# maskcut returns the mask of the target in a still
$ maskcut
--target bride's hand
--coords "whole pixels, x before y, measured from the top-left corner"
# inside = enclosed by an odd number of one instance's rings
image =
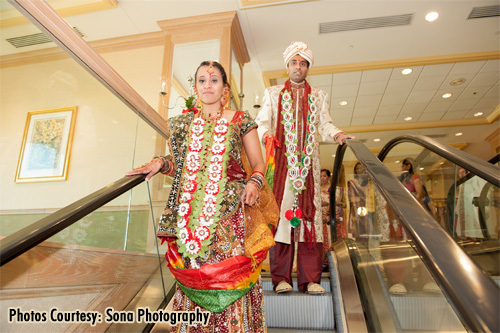
[[[147,181],[162,169],[163,165],[163,161],[159,159],[154,159],[151,161],[126,173],[125,176],[132,176],[142,174],[147,174],[146,178],[144,179]]]
[[[259,190],[257,186],[257,185],[252,182],[248,182],[241,194],[241,199],[246,205],[253,206],[259,198]]]

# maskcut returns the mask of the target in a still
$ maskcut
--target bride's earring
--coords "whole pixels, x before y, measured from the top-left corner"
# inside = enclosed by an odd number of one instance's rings
[[[221,105],[223,110],[227,109],[229,107],[230,95],[230,89],[226,86],[223,91],[223,94],[221,98]]]
[[[196,87],[193,86],[195,95],[195,107],[196,109],[201,111],[203,107],[203,105],[201,99],[199,97]]]

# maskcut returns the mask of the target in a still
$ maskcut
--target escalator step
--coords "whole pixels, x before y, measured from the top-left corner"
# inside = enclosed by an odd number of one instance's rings
[[[309,295],[299,291],[295,291],[283,294],[277,294],[272,291],[264,291],[264,299],[266,315],[266,320],[268,328],[275,328],[309,330],[334,330],[334,314],[332,296],[330,292],[320,295]]]

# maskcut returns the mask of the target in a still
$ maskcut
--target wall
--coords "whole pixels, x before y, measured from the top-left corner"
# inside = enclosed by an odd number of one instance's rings
[[[63,207],[121,178],[126,171],[151,159],[154,154],[154,149],[156,134],[112,93],[73,60],[67,59],[1,69],[0,121],[0,157],[2,161],[0,168],[0,211],[13,210],[21,211],[34,209],[43,211]],[[67,180],[58,182],[14,183],[16,169],[28,111],[59,108],[74,105],[78,107]],[[104,58],[143,96],[153,108],[157,107],[158,89],[156,83],[161,66],[162,47],[156,47],[105,54]],[[118,204],[126,203],[128,199],[124,198]]]

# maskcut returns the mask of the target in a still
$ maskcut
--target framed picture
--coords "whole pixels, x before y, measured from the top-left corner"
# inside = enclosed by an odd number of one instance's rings
[[[68,166],[77,110],[76,106],[62,108],[28,112],[17,168],[15,179],[15,183],[32,182],[63,181],[67,179]]]

